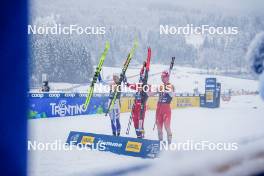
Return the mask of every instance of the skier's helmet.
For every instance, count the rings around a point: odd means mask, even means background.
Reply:
[[[113,77],[119,77],[119,74],[117,73],[113,73]]]
[[[115,83],[116,81],[116,84],[119,80],[119,74],[117,73],[113,73],[113,79]]]
[[[161,77],[163,83],[168,83],[169,81],[169,72],[165,70],[165,71],[162,72]]]

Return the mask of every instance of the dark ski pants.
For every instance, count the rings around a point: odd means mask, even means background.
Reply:
[[[143,134],[142,134],[144,130],[144,121],[146,109],[146,105],[144,106],[144,110],[142,115],[142,119],[140,119],[141,108],[140,104],[136,104],[133,109],[132,111],[132,115],[134,126],[136,131],[137,137],[142,137],[143,139]]]

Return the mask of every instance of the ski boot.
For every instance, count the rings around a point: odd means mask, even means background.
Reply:
[[[145,135],[145,133],[144,129],[141,129],[140,132],[142,140],[143,139]]]

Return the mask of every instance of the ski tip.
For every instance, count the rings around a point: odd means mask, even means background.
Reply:
[[[138,40],[139,39],[135,38],[134,43],[135,48],[138,47]]]
[[[108,41],[107,40],[105,46],[106,44],[106,48],[110,48],[110,42]]]

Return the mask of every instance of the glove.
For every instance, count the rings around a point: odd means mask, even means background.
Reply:
[[[123,77],[123,80],[124,84],[127,84],[127,78],[125,74]]]

